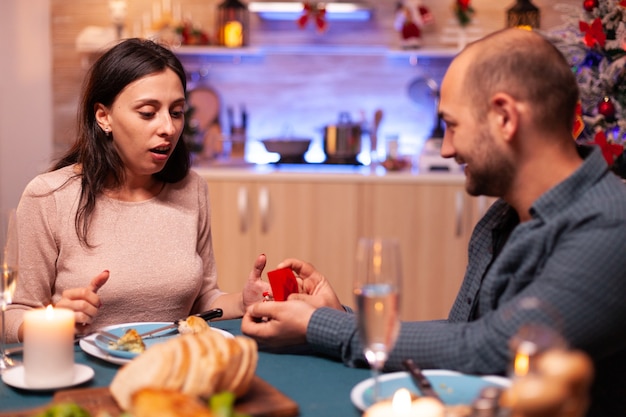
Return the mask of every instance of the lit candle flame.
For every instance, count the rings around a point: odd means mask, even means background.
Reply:
[[[514,374],[519,377],[524,376],[528,374],[530,369],[530,362],[531,356],[536,352],[537,348],[535,344],[527,341],[523,341],[519,346],[516,352],[514,362]]]
[[[409,391],[405,387],[397,390],[394,394],[392,401],[392,409],[395,415],[408,415],[411,410],[411,395]]]
[[[529,355],[523,352],[519,352],[515,354],[514,367],[514,372],[516,376],[524,376],[528,374],[529,364]]]
[[[237,21],[228,21],[224,26],[224,45],[228,47],[241,47],[243,44],[243,27],[241,23]]]
[[[45,316],[48,321],[54,317],[54,309],[52,305],[50,304],[46,307]]]

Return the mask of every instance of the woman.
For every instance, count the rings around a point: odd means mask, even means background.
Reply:
[[[74,310],[78,333],[85,333],[103,326],[132,321],[170,321],[212,308],[223,308],[225,318],[241,317],[247,305],[259,300],[269,284],[260,281],[260,273],[252,272],[242,293],[225,294],[218,289],[211,237],[208,189],[206,182],[190,169],[189,154],[181,137],[184,121],[186,78],[182,65],[171,51],[148,40],[129,39],[113,47],[95,62],[86,79],[78,116],[78,140],[49,172],[38,176],[26,187],[18,207],[18,221],[20,228],[20,277],[13,304],[7,312],[8,341],[22,340],[22,318],[25,310],[52,304]],[[266,258],[260,256],[255,267],[256,272],[262,270]]]

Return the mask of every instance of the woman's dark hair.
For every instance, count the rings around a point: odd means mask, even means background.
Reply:
[[[96,199],[103,191],[105,187],[118,187],[124,182],[124,165],[111,140],[97,123],[95,110],[98,103],[110,107],[120,92],[129,84],[141,78],[170,69],[178,76],[186,93],[186,74],[180,61],[170,50],[152,41],[133,38],[125,40],[108,50],[93,64],[86,77],[83,85],[80,106],[78,110],[78,137],[72,147],[53,166],[51,171],[73,164],[81,164],[81,171],[77,175],[81,177],[81,193],[75,221],[76,229],[80,242],[90,248],[87,238],[91,217],[95,209]],[[188,174],[190,167],[190,155],[184,140],[178,140],[177,144],[163,169],[152,175],[158,180],[167,183],[179,182]]]

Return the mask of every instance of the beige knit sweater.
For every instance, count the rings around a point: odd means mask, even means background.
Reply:
[[[88,238],[94,249],[87,249],[79,243],[75,228],[75,216],[79,198],[80,178],[73,178],[73,166],[37,176],[29,183],[22,196],[18,208],[20,259],[18,284],[13,303],[7,311],[7,342],[17,342],[17,331],[27,309],[56,303],[65,289],[87,286],[94,277],[104,270],[110,270],[110,278],[98,292],[103,304],[90,327],[95,328],[107,325],[139,321],[169,321],[208,309],[222,292],[218,289],[210,226],[210,209],[207,183],[192,171],[184,180],[174,184],[167,184],[157,197],[141,202],[124,202],[102,196],[98,199]]]

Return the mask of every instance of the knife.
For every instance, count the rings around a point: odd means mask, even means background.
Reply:
[[[157,328],[153,330],[143,333],[139,335],[142,339],[146,339],[152,335],[162,332],[166,330],[177,328],[180,322],[186,320],[186,316],[185,318],[174,321],[173,324]],[[215,308],[204,312],[193,315],[203,319],[207,321],[216,318],[222,317],[223,313],[223,310],[219,308]]]
[[[439,396],[433,388],[432,385],[422,372],[420,368],[416,365],[412,359],[407,359],[403,361],[403,366],[407,369],[413,381],[423,396],[430,397],[438,400],[442,402]]]

